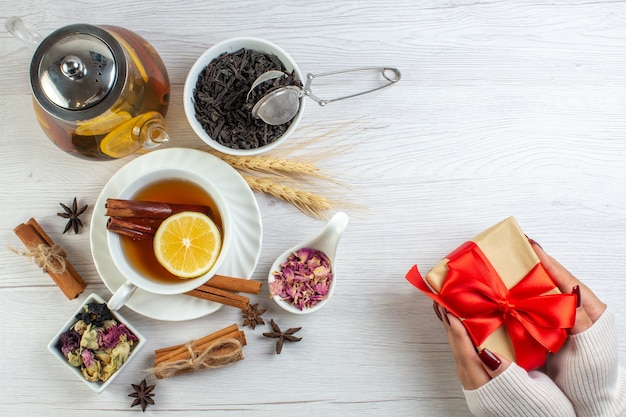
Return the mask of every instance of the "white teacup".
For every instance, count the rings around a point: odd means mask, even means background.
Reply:
[[[150,172],[138,178],[123,189],[119,196],[112,196],[112,198],[131,199],[141,190],[152,184],[170,179],[180,179],[191,182],[203,189],[213,200],[221,218],[222,246],[216,262],[207,273],[194,278],[165,281],[149,277],[136,266],[132,264],[125,253],[122,241],[124,237],[115,232],[107,231],[108,249],[116,267],[126,279],[125,283],[117,289],[107,304],[110,310],[115,311],[122,307],[138,288],[152,293],[169,295],[176,294],[181,294],[192,290],[207,282],[218,271],[229,251],[231,244],[231,218],[227,203],[216,185],[191,171],[180,169],[165,169]]]

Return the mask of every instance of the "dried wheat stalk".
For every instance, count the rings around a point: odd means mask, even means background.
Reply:
[[[277,156],[258,155],[252,156],[238,156],[225,154],[214,150],[207,151],[223,160],[241,173],[246,173],[255,175],[242,175],[252,190],[271,195],[292,204],[306,214],[319,218],[325,218],[324,212],[332,208],[330,200],[324,197],[286,184],[313,179],[320,179],[338,185],[338,181],[322,173],[315,163],[325,159],[346,152],[356,145],[355,143],[339,145],[338,139],[333,135],[353,122],[347,122],[313,138],[312,141],[319,141],[329,138],[333,139],[333,145],[320,154],[319,152],[315,154],[315,162],[303,157],[288,158],[287,156],[301,150],[301,144],[294,142],[282,146],[283,151]],[[261,174],[266,176],[256,175]]]
[[[252,173],[257,173],[268,174],[283,177],[295,178],[307,180],[312,178],[324,180],[328,182],[336,183],[337,181],[322,173],[320,169],[313,162],[300,158],[289,159],[281,157],[261,156],[238,156],[223,154],[215,155],[231,165],[235,169]]]
[[[290,203],[306,214],[319,218],[325,218],[324,212],[330,209],[332,205],[329,200],[322,196],[317,195],[308,191],[294,188],[277,182],[273,179],[269,177],[247,176],[242,176],[251,188],[256,191],[266,193]]]

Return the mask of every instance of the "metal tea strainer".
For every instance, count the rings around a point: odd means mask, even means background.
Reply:
[[[306,82],[303,88],[292,86],[284,86],[270,92],[261,98],[253,107],[251,112],[253,117],[258,118],[271,125],[278,125],[286,123],[296,115],[300,106],[300,98],[307,95],[321,106],[324,106],[329,103],[366,94],[383,88],[393,84],[399,81],[401,77],[400,71],[396,68],[384,67],[366,67],[339,71],[315,74],[307,73]],[[376,71],[380,73],[385,84],[379,86],[368,90],[337,98],[325,100],[320,98],[313,94],[311,87],[312,83],[315,78],[353,72],[357,71]],[[288,76],[283,71],[273,70],[261,74],[253,83],[248,93],[247,98],[249,98],[250,94],[259,84],[274,79]]]

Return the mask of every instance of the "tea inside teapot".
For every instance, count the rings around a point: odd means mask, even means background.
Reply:
[[[152,148],[169,140],[164,119],[169,105],[170,84],[165,65],[156,51],[145,39],[127,29],[114,26],[95,26],[84,24],[69,25],[57,30],[43,39],[18,18],[10,18],[5,25],[17,37],[37,47],[30,65],[30,78],[33,95],[35,115],[45,133],[55,144],[68,153],[82,158],[103,160],[124,157],[142,148]]]

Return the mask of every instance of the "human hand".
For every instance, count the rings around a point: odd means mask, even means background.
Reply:
[[[607,311],[607,306],[587,287],[555,260],[544,252],[540,245],[531,240],[531,245],[548,273],[563,293],[573,293],[579,295],[579,300],[574,327],[570,329],[571,337],[559,352],[548,357],[548,374],[562,391],[570,400],[578,417],[626,415],[626,380],[620,372],[614,325],[614,317],[611,311]]]
[[[520,410],[534,410],[536,415],[555,416],[571,416],[622,415],[612,410],[622,410],[623,389],[615,389],[618,374],[615,340],[610,315],[604,314],[607,307],[595,294],[552,257],[546,254],[538,244],[531,240],[531,245],[548,273],[553,279],[562,293],[575,293],[578,300],[575,323],[570,332],[576,340],[569,343],[557,354],[549,357],[548,375],[538,371],[526,372],[515,364],[511,364],[507,359],[485,349],[477,353],[469,335],[461,321],[435,302],[435,311],[443,323],[456,364],[457,375],[463,387],[470,410],[476,415],[520,416]],[[597,348],[599,342],[604,346],[602,350],[605,354],[599,356]],[[595,322],[599,322],[594,328],[590,329]],[[592,352],[591,356],[582,352]]]
[[[546,270],[555,282],[562,293],[576,293],[578,301],[575,324],[570,330],[570,334],[578,334],[590,328],[595,321],[599,318],[606,309],[606,305],[585,285],[575,277],[557,261],[546,253],[538,243],[531,239],[531,245]]]
[[[485,349],[477,353],[467,331],[459,319],[435,303],[435,312],[444,324],[450,346],[455,359],[458,377],[463,387],[468,406],[473,415],[481,417],[485,416],[516,417],[530,415],[541,417],[572,417],[576,415],[571,404],[565,395],[549,377],[542,372],[532,371],[528,373],[522,368],[504,358]]]
[[[479,388],[504,371],[510,365],[510,361],[486,349],[484,349],[477,353],[472,341],[464,326],[459,319],[450,313],[443,307],[434,302],[433,306],[437,315],[443,323],[452,352],[455,359],[457,372],[458,377],[464,389],[471,390]]]
[[[450,346],[456,362],[458,378],[465,389],[476,389],[504,371],[510,365],[510,361],[487,349],[477,352],[465,328],[459,319],[434,302],[434,308],[437,315],[444,324]],[[553,279],[562,293],[576,293],[578,301],[578,305],[575,323],[570,330],[570,334],[578,334],[588,329],[602,314],[606,310],[606,305],[585,285],[576,278],[557,261],[546,253],[539,244],[531,239],[531,245],[547,272]]]

